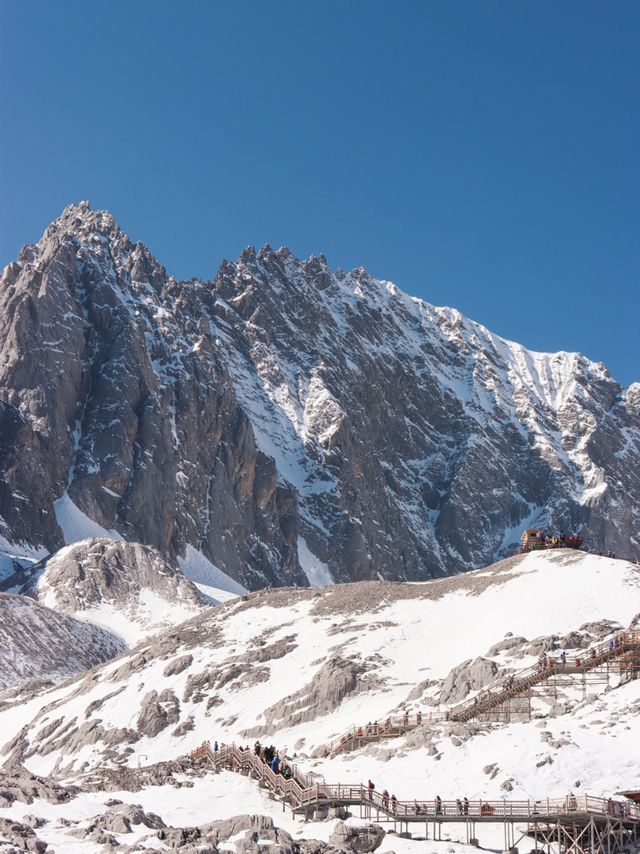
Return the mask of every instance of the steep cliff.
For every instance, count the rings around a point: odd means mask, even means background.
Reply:
[[[332,272],[321,255],[302,262],[285,249],[246,249],[235,264],[224,262],[213,282],[174,280],[143,245],[130,242],[111,216],[84,203],[71,207],[1,275],[0,294],[0,532],[6,539],[52,550],[73,539],[61,510],[72,505],[106,532],[154,546],[171,560],[191,549],[249,588],[324,580],[421,579],[480,566],[511,551],[524,525],[541,524],[568,531],[584,527],[590,548],[640,558],[640,384],[623,390],[602,366],[574,353],[539,354],[500,338],[450,308],[436,308],[361,270]]]

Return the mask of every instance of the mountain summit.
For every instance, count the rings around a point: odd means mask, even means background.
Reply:
[[[503,339],[452,309],[434,307],[359,269],[331,272],[323,255],[301,261],[287,249],[247,248],[235,263],[223,262],[214,281],[175,281],[142,244],[130,242],[109,213],[73,204],[3,271],[0,288],[0,536],[47,552],[86,536],[109,536],[150,545],[194,572],[225,573],[246,587],[369,579],[424,579],[484,565],[512,551],[522,528],[534,524],[567,531],[583,528],[590,549],[640,558],[640,384],[623,390],[602,365],[570,353],[540,354]]]

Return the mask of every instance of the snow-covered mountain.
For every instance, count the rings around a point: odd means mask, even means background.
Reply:
[[[0,292],[0,534],[11,543],[49,551],[87,536],[112,536],[147,544],[214,579],[221,572],[247,587],[368,579],[423,579],[481,566],[510,552],[524,526],[536,523],[570,531],[584,527],[590,548],[637,560],[640,496],[640,384],[623,390],[602,366],[573,353],[538,354],[500,338],[452,309],[436,308],[361,270],[331,272],[322,255],[302,262],[285,249],[246,249],[236,263],[223,263],[214,281],[173,280],[143,245],[128,240],[111,215],[83,204],[71,206],[2,273]]]
[[[58,682],[76,675],[113,658],[126,650],[127,646],[123,639],[107,629],[79,621],[40,604],[25,596],[0,593],[0,689],[19,687],[25,684]],[[9,702],[9,697],[0,697],[0,703]]]
[[[60,815],[86,826],[87,817],[105,813],[105,794],[139,804],[171,823],[204,822],[243,812],[265,812],[295,831],[278,802],[268,801],[253,782],[227,771],[196,775],[178,760],[205,740],[252,744],[257,737],[297,757],[298,765],[332,783],[361,783],[369,778],[404,799],[443,797],[534,799],[576,790],[603,796],[640,786],[637,739],[640,704],[640,680],[591,684],[583,694],[579,680],[533,701],[532,719],[507,723],[457,722],[428,718],[505,675],[536,662],[540,654],[579,656],[594,642],[606,643],[640,624],[640,568],[624,561],[560,551],[512,558],[482,570],[418,584],[369,582],[311,590],[271,590],[251,594],[205,612],[70,683],[45,691],[25,691],[12,705],[0,707],[0,729],[6,736],[2,759],[20,763],[30,774],[47,775],[88,792],[63,808],[40,802],[37,810],[50,818],[50,839],[66,831],[52,821]],[[325,747],[350,727],[404,712],[423,711],[423,723],[407,734],[346,753],[326,754]],[[21,818],[28,806],[17,804],[0,809],[0,817]]]
[[[105,538],[91,538],[66,546],[42,561],[30,563],[24,558],[12,561],[12,572],[0,581],[0,601],[0,688],[17,688],[42,683],[56,683],[110,660],[149,637],[168,630],[202,612],[217,601],[211,594],[228,598],[232,594],[201,584],[202,592],[177,568],[168,563],[152,547]]]
[[[640,568],[623,561],[565,552],[512,558],[485,569],[447,579],[415,584],[368,582],[316,590],[271,590],[255,593],[206,611],[164,634],[157,635],[83,680],[39,699],[31,722],[7,751],[36,773],[66,775],[113,762],[136,763],[139,752],[154,761],[178,757],[210,737],[229,742],[267,738],[310,757],[350,726],[399,712],[444,709],[484,686],[458,677],[454,692],[450,675],[480,658],[495,664],[482,675],[480,683],[536,662],[541,650],[580,649],[640,621]],[[634,715],[640,681],[584,703],[567,700],[566,711],[548,725],[576,729],[603,704]],[[561,767],[543,771],[522,762],[515,778],[527,787],[544,773],[549,787],[565,784]],[[503,781],[484,781],[478,767],[476,783],[487,796]],[[434,774],[457,762],[455,749],[439,759]],[[314,769],[338,768],[343,758],[312,761]],[[602,738],[612,734],[609,720],[596,727]],[[536,708],[536,714],[548,716],[553,700]],[[55,718],[57,724],[44,739],[40,729]],[[614,781],[603,777],[590,783],[607,789]],[[434,741],[451,738],[445,729],[438,730]],[[621,749],[625,733],[614,732]],[[634,781],[640,770],[632,761]],[[123,738],[113,737],[119,727]]]

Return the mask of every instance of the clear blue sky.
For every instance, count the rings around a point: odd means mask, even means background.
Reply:
[[[95,2],[0,0],[0,265],[13,259],[23,243],[34,241],[67,203],[87,198],[97,207],[110,209],[132,238],[144,241],[173,275],[213,277],[222,258],[235,259],[245,244],[287,245],[300,256],[324,252],[332,266],[361,266],[436,304],[452,305],[504,336],[540,350],[578,350],[606,364],[623,385],[640,378],[640,3],[536,0],[376,2],[372,0],[130,1]]]

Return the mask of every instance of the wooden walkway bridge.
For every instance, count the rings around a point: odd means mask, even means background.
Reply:
[[[556,846],[564,854],[620,854],[633,846],[640,845],[640,805],[632,802],[583,795],[535,800],[455,800],[427,799],[399,800],[362,784],[327,784],[323,779],[306,774],[296,765],[290,765],[292,776],[287,780],[249,749],[223,745],[215,752],[208,742],[191,753],[192,759],[209,764],[216,769],[227,769],[250,776],[296,814],[308,818],[329,817],[332,811],[348,807],[357,807],[362,818],[393,824],[396,831],[409,835],[409,827],[429,837],[429,825],[433,826],[432,839],[442,839],[442,824],[464,824],[467,844],[476,840],[476,824],[500,822],[504,830],[504,850],[510,852],[522,836],[533,837],[536,851],[540,842],[543,850]],[[524,825],[518,838],[516,825]]]
[[[614,638],[586,649],[580,656],[542,657],[537,664],[500,679],[468,700],[442,711],[391,716],[380,722],[376,721],[363,726],[354,726],[329,745],[326,754],[356,749],[370,742],[397,737],[424,724],[446,721],[465,722],[475,719],[509,722],[516,715],[530,716],[533,691],[537,687],[544,687],[546,693],[551,693],[557,697],[557,688],[577,684],[582,686],[584,696],[588,685],[607,684],[613,671],[617,672],[624,681],[640,676],[640,631],[624,631],[618,633]]]

